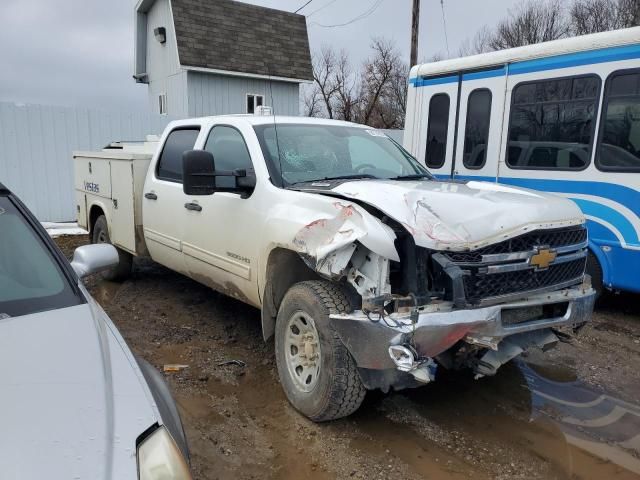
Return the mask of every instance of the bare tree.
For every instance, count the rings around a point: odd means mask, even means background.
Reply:
[[[314,84],[303,93],[303,111],[306,116],[322,116],[356,122],[384,128],[402,128],[406,110],[407,88],[409,69],[392,43],[383,39],[373,39],[371,46],[373,51],[371,57],[363,63],[361,69],[355,71],[345,50],[337,54],[328,47],[323,47],[319,55],[315,55],[313,60]]]
[[[384,95],[393,74],[399,67],[400,62],[399,55],[392,42],[379,38],[374,38],[371,45],[373,52],[373,57],[366,61],[363,67],[362,80],[362,116],[359,122],[369,125],[379,103],[380,97]]]
[[[620,26],[624,28],[629,27],[640,26],[640,0],[618,0],[618,14],[620,21]]]
[[[635,26],[639,25],[640,15],[640,0],[576,0],[572,6],[570,12],[571,32],[575,35],[581,35]]]
[[[566,36],[569,31],[564,10],[559,0],[530,0],[514,10],[510,10],[508,18],[499,23],[489,43],[490,48],[496,50],[504,49],[533,44],[558,39]]]
[[[319,55],[314,55],[312,59],[313,73],[314,81],[317,87],[321,99],[324,105],[328,118],[334,118],[333,109],[334,99],[338,89],[335,76],[335,72],[337,63],[337,59],[333,50],[327,46],[323,46]]]
[[[458,56],[463,57],[488,52],[494,49],[491,47],[492,33],[489,27],[485,25],[471,39],[467,38],[461,45],[458,51]]]
[[[390,77],[386,87],[383,93],[379,98],[378,102],[368,123],[370,125],[380,128],[394,129],[403,128],[406,113],[407,89],[409,67],[407,65],[394,71]]]
[[[356,121],[360,104],[360,99],[356,87],[358,79],[351,66],[348,54],[343,49],[340,53],[335,74],[335,79],[337,87],[335,106],[336,117],[348,121]]]
[[[318,88],[315,83],[309,87],[303,89],[302,95],[303,97],[303,115],[310,117],[316,117],[321,116],[321,109],[322,99]]]

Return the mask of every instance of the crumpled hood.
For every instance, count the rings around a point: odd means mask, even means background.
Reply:
[[[135,439],[158,420],[147,387],[140,382],[140,373],[130,352],[102,310],[93,301],[89,304],[0,320],[0,470],[2,479],[137,479]]]
[[[532,229],[557,227],[584,223],[584,217],[578,207],[570,200],[546,193],[487,182],[472,181],[465,184],[452,182],[424,181],[362,180],[345,182],[325,192],[339,195],[352,200],[364,202],[376,208],[403,225],[413,235],[417,245],[437,250],[464,250],[473,249],[514,237]]]

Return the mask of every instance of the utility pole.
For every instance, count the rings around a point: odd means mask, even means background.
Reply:
[[[410,63],[409,68],[417,64],[418,42],[419,20],[419,14],[420,0],[413,0],[412,16],[411,33],[411,44],[410,59]]]

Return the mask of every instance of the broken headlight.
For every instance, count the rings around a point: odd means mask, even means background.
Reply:
[[[187,463],[181,451],[169,433],[164,427],[160,427],[146,437],[138,447],[137,455],[138,463],[139,480],[192,480]]]

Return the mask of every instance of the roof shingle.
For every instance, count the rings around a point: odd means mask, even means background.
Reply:
[[[293,13],[262,7],[231,0],[171,0],[179,56],[181,65],[306,80],[312,80],[312,70],[305,16]]]

